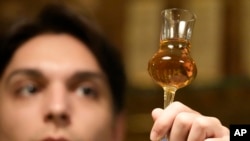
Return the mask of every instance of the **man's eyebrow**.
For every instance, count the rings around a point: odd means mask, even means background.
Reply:
[[[100,81],[98,80],[105,82],[107,81],[106,76],[102,73],[95,72],[83,71],[82,72],[80,71],[75,73],[66,81],[69,83],[69,84],[80,81],[85,80],[96,80]]]
[[[87,71],[79,71],[75,73],[70,77],[69,78],[66,83],[68,84],[72,84],[78,82],[80,82],[84,80],[95,80],[105,82],[107,82],[107,78],[106,77],[103,73]],[[39,70],[33,69],[17,69],[9,74],[6,79],[6,84],[8,84],[14,76],[18,75],[22,75],[27,76],[32,78],[41,79],[45,79],[44,75]]]
[[[9,81],[15,76],[18,75],[23,75],[35,78],[44,78],[43,74],[39,71],[35,69],[18,69],[14,71],[9,74],[6,79],[6,84],[10,82]]]

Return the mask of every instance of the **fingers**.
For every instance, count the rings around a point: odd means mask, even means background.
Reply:
[[[224,133],[225,134],[221,137],[210,138],[203,140],[206,141],[229,141],[230,139],[230,138],[229,134],[230,136],[229,129],[225,127],[224,126],[222,130]]]
[[[172,126],[170,133],[167,135],[170,140],[187,141],[189,131],[192,127],[192,122],[193,124],[192,120],[193,122],[197,116],[197,114],[190,113],[184,112],[179,114],[178,114],[175,119]]]
[[[203,140],[206,141],[229,141],[230,139],[230,134],[229,129],[223,126],[221,128],[217,128],[220,129],[221,132],[215,132],[221,134],[219,135],[214,136],[216,137],[211,137],[207,139]]]
[[[168,136],[169,140],[188,141],[195,141],[199,140],[212,141],[228,141],[229,139],[229,130],[221,124],[219,120],[217,118],[204,116],[179,102],[174,102],[165,109],[164,110],[160,109],[156,109],[152,111],[152,116],[155,122],[151,131],[150,138],[152,140],[159,140],[166,135]]]
[[[227,135],[229,135],[228,129],[224,127],[223,127],[218,119],[213,117],[199,116],[200,117],[196,117],[192,124],[188,138],[188,141],[192,141],[203,140],[207,138],[215,138],[219,137],[221,138]]]
[[[179,102],[174,102],[162,111],[160,109],[156,109],[152,112],[153,118],[154,119],[156,119],[151,131],[150,138],[152,140],[160,140],[164,135],[169,134],[169,132],[171,128],[175,118],[179,113],[183,112],[187,112],[192,113],[199,114],[199,113],[193,110]]]

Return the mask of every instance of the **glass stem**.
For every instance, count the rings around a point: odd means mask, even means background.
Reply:
[[[164,108],[165,108],[174,101],[175,93],[177,89],[176,87],[166,86],[164,88],[163,86],[164,94]],[[167,136],[163,137],[160,141],[168,141],[167,138]]]
[[[164,88],[163,86],[164,94],[164,108],[165,108],[174,101],[175,93],[177,89],[174,87],[169,86],[165,86]]]

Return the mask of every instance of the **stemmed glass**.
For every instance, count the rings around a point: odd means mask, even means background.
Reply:
[[[155,81],[158,84],[163,88],[164,92],[164,108],[168,106],[174,99],[175,93],[178,89],[186,86],[191,83],[191,81],[195,78],[197,73],[197,69],[195,63],[190,54],[191,42],[190,42],[194,25],[196,19],[196,15],[190,11],[183,9],[173,8],[171,9],[167,9],[162,11],[161,16],[162,14],[162,25],[160,37],[160,46],[158,50],[149,61],[148,66],[148,71],[150,75]]]
[[[162,11],[161,16],[162,14],[162,25],[160,37],[160,46],[158,50],[148,62],[148,70],[149,74],[155,81],[158,84],[163,88],[164,92],[164,108],[168,106],[169,104],[173,102],[175,95],[176,91],[180,88],[184,87],[190,84],[192,80],[196,77],[197,69],[195,63],[190,54],[191,42],[190,42],[194,25],[196,19],[196,15],[190,11],[183,9],[173,8],[171,9],[167,9]]]

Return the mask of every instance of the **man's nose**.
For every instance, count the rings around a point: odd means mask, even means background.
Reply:
[[[55,85],[50,86],[47,91],[46,94],[45,107],[46,110],[44,120],[48,123],[52,123],[56,125],[57,126],[67,126],[70,122],[70,105],[68,96],[69,96],[68,92],[67,91],[63,86],[64,85],[57,84],[53,84]]]

